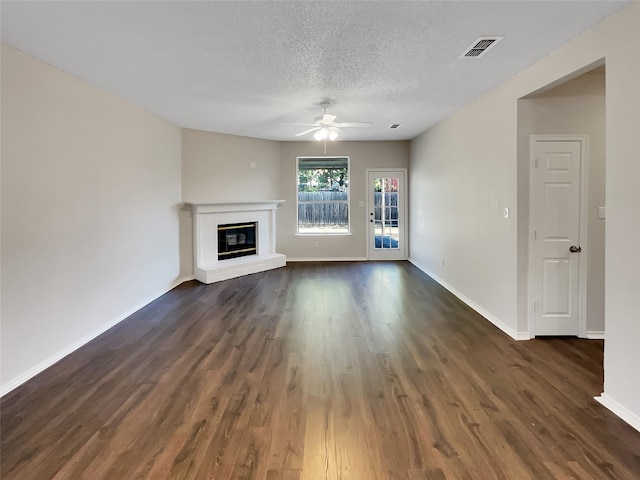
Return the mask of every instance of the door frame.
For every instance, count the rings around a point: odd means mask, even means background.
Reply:
[[[371,246],[372,242],[369,218],[373,207],[371,203],[373,199],[369,190],[369,176],[370,172],[400,172],[402,175],[402,181],[403,189],[401,193],[402,206],[398,214],[402,214],[402,223],[400,231],[401,239],[404,243],[404,254],[402,260],[408,260],[409,249],[407,232],[408,218],[408,187],[407,168],[382,167],[380,168],[369,168],[365,169],[365,184],[366,198],[365,207],[366,243],[366,252],[367,260],[371,260]]]
[[[528,230],[529,246],[528,279],[528,328],[529,338],[535,338],[534,326],[535,316],[534,279],[536,246],[534,236],[535,203],[533,186],[535,162],[535,148],[536,142],[546,141],[551,142],[580,142],[580,179],[579,218],[580,226],[579,230],[580,242],[583,254],[578,257],[579,272],[578,327],[578,337],[587,339],[587,283],[588,247],[587,243],[588,237],[588,160],[589,156],[588,147],[589,134],[530,134],[529,163],[529,226]]]

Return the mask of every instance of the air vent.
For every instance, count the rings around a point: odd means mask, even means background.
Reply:
[[[465,51],[459,58],[479,58],[483,56],[486,52],[495,46],[498,42],[505,37],[499,36],[494,36],[492,37],[480,37],[472,43],[472,45],[468,48]]]
[[[395,129],[399,128],[401,124],[393,124],[388,128]]]

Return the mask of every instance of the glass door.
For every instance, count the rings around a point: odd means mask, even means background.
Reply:
[[[367,171],[368,181],[368,247],[367,251],[369,260],[406,260],[405,236],[405,186],[406,170],[380,170],[371,170]]]

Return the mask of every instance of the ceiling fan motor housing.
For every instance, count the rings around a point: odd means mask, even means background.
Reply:
[[[331,124],[335,121],[336,117],[335,115],[331,115],[326,113],[322,116],[319,116],[315,118],[315,122],[317,123],[326,124]]]

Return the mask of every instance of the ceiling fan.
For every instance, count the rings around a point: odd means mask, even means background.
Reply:
[[[314,138],[319,141],[334,140],[338,137],[338,133],[342,132],[341,128],[364,127],[370,127],[374,124],[370,122],[345,122],[337,123],[335,122],[336,116],[328,114],[327,110],[330,105],[328,102],[324,102],[319,105],[323,108],[323,115],[315,118],[315,123],[284,123],[288,125],[308,126],[313,127],[294,135],[297,136],[302,136],[314,132]]]

